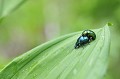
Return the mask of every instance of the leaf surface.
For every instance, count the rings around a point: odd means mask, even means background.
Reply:
[[[105,26],[105,27],[98,29],[93,30],[96,34],[97,37],[96,40],[91,42],[90,45],[86,45],[83,47],[78,48],[80,49],[74,49],[74,46],[77,39],[81,34],[82,31],[73,33],[60,37],[56,39],[43,44],[35,48],[20,56],[16,58],[3,69],[2,70],[0,73],[0,79],[101,79],[104,75],[107,67],[108,61],[110,41],[110,34],[108,25]]]

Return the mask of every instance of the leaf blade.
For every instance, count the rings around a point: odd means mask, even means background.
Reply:
[[[7,79],[14,79],[18,78],[25,79],[90,79],[98,79],[104,75],[105,73],[104,71],[101,75],[101,69],[107,70],[106,69],[106,64],[108,56],[109,48],[110,38],[109,30],[108,26],[105,26],[105,27],[101,29],[93,30],[97,35],[97,39],[94,41],[89,44],[91,45],[86,45],[85,48],[74,49],[74,45],[81,32],[78,32],[61,37],[57,39],[44,44],[37,47],[19,57],[15,59],[7,66],[0,72],[0,78]],[[13,70],[15,71],[12,73],[8,73]],[[97,74],[97,76],[94,76],[94,74]],[[96,68],[99,66],[100,69]],[[5,76],[5,75],[9,75],[10,76]],[[100,58],[105,57],[102,59]],[[109,35],[105,35],[108,34],[109,34]],[[103,53],[106,52],[105,54]],[[95,64],[93,63],[96,62]],[[103,48],[104,46],[104,50]],[[102,51],[102,55],[101,53]]]

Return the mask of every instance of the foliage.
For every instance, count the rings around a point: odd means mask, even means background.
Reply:
[[[18,8],[21,4],[25,2],[27,0],[8,0],[10,1],[6,0],[0,0],[0,20],[4,17],[6,16]]]
[[[86,45],[83,47],[85,48],[81,47],[78,49],[74,49],[74,45],[76,41],[76,39],[80,36],[81,32],[77,32],[60,37],[56,39],[43,44],[35,48],[20,56],[16,58],[9,64],[0,72],[0,78],[3,79],[59,79],[57,78],[64,79],[100,79],[104,76],[107,66],[109,50],[110,42],[110,34],[109,29],[107,24],[105,27],[99,29],[93,30],[96,34],[97,35],[97,39],[94,41],[89,44],[91,45]]]
[[[120,10],[120,0],[69,0],[0,0],[0,68],[2,69],[5,64],[13,58],[30,49],[42,43],[57,37],[63,34],[64,34],[81,30],[89,29],[94,28],[100,28],[107,22],[112,22],[114,26],[109,28],[111,32],[111,36],[110,57],[110,61],[107,74],[107,79],[119,79],[120,77],[119,73],[120,73],[120,46],[119,42],[120,38]],[[21,6],[24,2],[25,4]]]

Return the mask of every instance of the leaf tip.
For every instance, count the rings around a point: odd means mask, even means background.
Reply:
[[[108,22],[107,25],[109,26],[113,26],[113,23]]]

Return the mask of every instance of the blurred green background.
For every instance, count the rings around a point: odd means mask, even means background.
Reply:
[[[111,35],[111,44],[110,51],[109,64],[108,68],[107,75],[105,75],[105,79],[120,79],[120,29],[120,0],[28,0],[16,10],[3,19],[0,25],[0,70],[8,63],[14,58],[31,49],[45,42],[53,39],[62,35],[82,30],[89,29],[95,29],[103,27],[107,22],[111,22],[114,25],[110,27]]]

